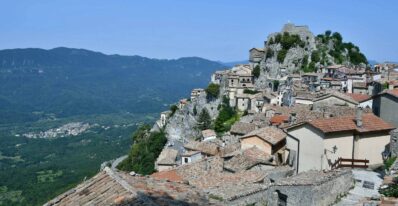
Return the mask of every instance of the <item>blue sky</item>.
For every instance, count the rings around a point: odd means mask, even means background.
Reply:
[[[176,58],[186,56],[199,56],[213,60],[228,61],[244,60],[248,58],[248,50],[253,47],[260,47],[269,33],[279,31],[283,25],[289,21],[299,25],[308,25],[315,34],[321,33],[328,29],[340,32],[343,36],[345,41],[350,41],[358,45],[368,58],[380,61],[391,60],[398,60],[398,20],[396,12],[398,8],[398,1],[388,0],[379,1],[373,0],[341,0],[327,1],[305,0],[268,1],[262,0],[196,0],[148,0],[142,1],[108,0],[0,0],[0,49],[33,47],[49,49],[60,46],[89,49],[109,54],[139,55],[156,58]]]

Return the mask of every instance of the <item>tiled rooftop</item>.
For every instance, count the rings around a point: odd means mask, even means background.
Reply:
[[[256,136],[268,142],[273,145],[274,145],[285,139],[286,135],[282,130],[275,127],[265,127],[253,131],[241,137],[241,139],[250,137],[255,136]]]
[[[237,123],[233,124],[230,130],[231,133],[236,134],[243,135],[248,133],[256,129],[256,125],[251,123],[239,122],[235,122]]]
[[[378,117],[371,113],[367,113],[362,115],[362,120],[363,124],[362,127],[357,127],[355,120],[355,116],[352,115],[332,118],[322,119],[317,119],[309,122],[311,125],[325,133],[339,132],[344,131],[352,131],[360,133],[370,132],[377,131],[390,130],[394,128],[394,126],[384,121]]]
[[[272,165],[272,157],[269,155],[265,153],[256,147],[252,147],[243,151],[239,151],[236,155],[229,160],[224,162],[224,168],[230,171],[234,172],[238,172],[247,170],[259,164],[263,164]]]
[[[106,167],[105,169],[92,178],[82,183],[76,187],[62,194],[45,204],[47,206],[57,205],[55,206],[82,205],[165,205],[171,205],[184,204],[188,205],[192,204],[197,205],[206,205],[210,204],[207,200],[206,195],[200,190],[188,185],[174,182],[161,181],[148,177],[142,177],[132,176],[126,173],[114,171]]]
[[[184,148],[189,149],[187,150],[199,151],[206,154],[211,155],[217,155],[219,152],[219,147],[216,143],[207,141],[203,142],[193,141],[191,141],[184,145]]]
[[[371,98],[369,95],[363,94],[347,93],[346,95],[350,97],[356,101],[358,102],[362,102]]]

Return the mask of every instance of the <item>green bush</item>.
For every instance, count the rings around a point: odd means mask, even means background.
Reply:
[[[391,185],[388,187],[383,189],[379,189],[379,193],[387,197],[398,197],[398,185],[396,184],[392,185]]]
[[[217,98],[219,94],[220,90],[220,85],[212,83],[210,83],[206,89],[205,91],[206,91],[208,97],[211,98]]]
[[[277,60],[279,63],[283,63],[287,53],[287,50],[283,49],[279,51],[277,55]]]
[[[311,56],[311,60],[314,62],[320,62],[321,60],[320,54],[318,50],[317,52],[316,50],[312,52]]]
[[[273,38],[270,38],[269,42],[268,43],[269,45],[274,44],[274,42]]]
[[[384,168],[387,170],[389,170],[392,165],[395,161],[397,157],[393,156],[395,157],[390,157],[386,160],[385,160],[384,164]]]
[[[178,110],[178,106],[174,104],[175,105],[170,106],[171,115],[172,117],[177,110]]]
[[[274,56],[274,52],[271,48],[267,48],[266,53],[266,58],[272,58]]]
[[[260,92],[256,90],[244,89],[243,93],[248,94],[256,94]]]
[[[252,72],[252,75],[256,78],[258,78],[260,75],[260,66],[258,65],[255,67],[254,68]]]
[[[221,108],[219,112],[219,114],[215,121],[215,130],[217,133],[221,133],[229,130],[232,124],[236,121],[237,117],[237,114],[233,108],[229,106],[229,100],[228,98],[224,96],[223,99],[223,103],[221,104]]]
[[[139,174],[146,175],[151,174],[156,171],[154,167],[155,162],[157,158],[161,152],[167,141],[166,135],[163,131],[159,132],[149,132],[150,127],[148,125],[144,125],[137,130],[133,135],[133,139],[134,143],[127,158],[120,163],[117,167],[118,169],[126,171],[134,171]]]
[[[199,113],[198,125],[197,125],[200,130],[205,130],[211,128],[211,118],[206,108],[203,108],[200,114]]]

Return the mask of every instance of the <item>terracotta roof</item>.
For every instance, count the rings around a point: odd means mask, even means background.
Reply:
[[[363,94],[347,93],[346,95],[350,97],[356,101],[359,102],[361,102],[371,99],[371,96],[364,94]]]
[[[329,133],[345,131],[352,131],[360,133],[379,131],[390,130],[394,129],[394,126],[384,121],[375,115],[370,113],[362,114],[362,120],[363,124],[362,127],[357,127],[355,120],[355,116],[353,115],[333,118],[321,119],[313,120],[308,123],[320,130],[324,133]]]
[[[202,136],[205,138],[209,137],[216,136],[216,134],[214,130],[208,129],[207,130],[203,130],[202,132]]]
[[[267,175],[263,173],[265,172],[249,171],[243,171],[245,172],[233,173],[217,173],[207,176],[203,176],[197,179],[190,181],[190,184],[194,185],[199,188],[204,189],[216,188],[220,187],[227,186],[230,188],[235,185],[239,185],[247,183],[254,183],[263,181],[266,176]]]
[[[392,90],[387,90],[386,93],[390,94],[396,97],[398,97],[398,89],[394,89]]]
[[[233,124],[230,130],[230,132],[236,134],[240,135],[244,135],[256,129],[256,125],[251,123],[239,122],[235,122],[237,123]]]
[[[259,164],[267,164],[272,165],[272,158],[269,154],[265,153],[261,150],[256,147],[252,147],[243,151],[241,151],[232,158],[229,160],[224,162],[224,168],[230,171],[237,172],[244,171],[249,169]]]
[[[270,119],[271,126],[272,125],[281,125],[281,124],[289,121],[289,116],[287,115],[276,115],[274,116]]]
[[[195,141],[191,141],[184,145],[184,149],[185,148],[189,150],[199,151],[206,154],[213,155],[217,155],[219,152],[219,147],[216,143],[208,141],[201,142]]]
[[[177,182],[182,182],[183,180],[183,178],[179,175],[178,175],[177,171],[173,169],[174,170],[163,171],[154,173],[151,175],[154,179],[161,180],[167,180]]]
[[[253,131],[249,133],[242,137],[240,138],[242,139],[250,137],[256,136],[269,143],[273,145],[274,145],[285,139],[286,135],[282,130],[275,127],[265,127]]]
[[[83,182],[74,188],[56,197],[45,204],[46,206],[81,205],[177,205],[183,202],[189,205],[193,204],[202,205],[208,205],[209,203],[204,193],[200,190],[185,184],[174,182],[160,181],[150,177],[142,177],[132,176],[124,172],[120,172],[114,171],[109,168],[106,168],[88,180]]]

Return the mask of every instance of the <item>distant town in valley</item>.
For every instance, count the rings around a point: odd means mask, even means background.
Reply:
[[[204,88],[194,88],[190,95],[171,105],[169,110],[160,113],[153,124],[142,124],[134,133],[130,151],[121,157],[103,163],[99,172],[94,176],[81,182],[75,187],[47,202],[45,206],[68,205],[273,205],[277,206],[292,205],[398,205],[397,163],[398,141],[398,64],[391,62],[371,63],[358,46],[344,40],[344,34],[328,30],[320,34],[314,34],[309,27],[286,23],[280,31],[269,34],[263,42],[259,42],[259,47],[248,49],[248,64],[236,64],[230,68],[220,68],[207,77],[208,86]],[[29,138],[52,138],[77,135],[98,126],[79,122],[75,122],[42,132],[21,134]]]

